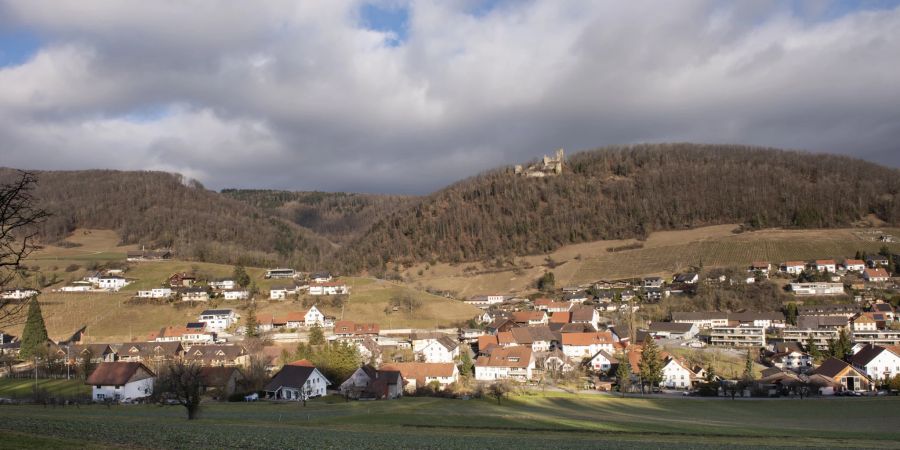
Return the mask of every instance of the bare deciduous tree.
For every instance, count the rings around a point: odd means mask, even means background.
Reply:
[[[38,247],[34,242],[39,230],[39,226],[49,214],[36,206],[32,193],[38,179],[32,172],[18,171],[14,180],[0,184],[0,287],[8,286],[17,278],[24,277],[23,260]],[[8,300],[0,300],[0,326],[7,326],[19,322],[27,302]]]
[[[201,366],[192,363],[186,364],[182,360],[168,365],[166,371],[159,375],[158,381],[159,397],[175,400],[187,409],[188,420],[193,420],[200,408],[201,389]]]

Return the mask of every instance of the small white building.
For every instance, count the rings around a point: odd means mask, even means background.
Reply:
[[[460,356],[460,349],[458,343],[449,337],[445,336],[437,339],[431,339],[416,353],[425,363],[448,363],[453,362]]]
[[[69,293],[76,292],[89,292],[93,290],[93,286],[90,282],[84,281],[76,281],[68,285],[61,287],[59,291]]]
[[[112,291],[117,291],[129,284],[129,282],[124,277],[107,275],[98,278],[97,283],[97,288]]]
[[[866,281],[874,283],[880,283],[888,281],[890,279],[890,275],[888,273],[885,269],[881,267],[865,269],[863,273],[863,277]]]
[[[534,370],[536,366],[532,350],[524,346],[514,346],[505,348],[494,348],[489,356],[479,356],[475,362],[475,380],[480,381],[492,381],[506,379],[525,381],[532,379]]]
[[[237,322],[238,318],[237,314],[231,309],[208,309],[210,310],[205,310],[200,313],[198,321],[206,324],[206,331],[213,332],[219,332],[224,331]]]
[[[327,282],[325,283],[311,283],[309,286],[309,295],[317,296],[324,295],[345,295],[349,294],[349,287],[345,284],[341,282]]]
[[[148,290],[141,290],[137,292],[137,297],[142,298],[151,298],[155,299],[168,298],[173,295],[173,289],[166,287],[161,288],[155,288]]]
[[[147,397],[152,395],[155,375],[150,369],[140,362],[102,362],[94,370],[84,383],[92,386],[92,399],[96,402],[117,401],[129,401]]]
[[[250,295],[249,290],[243,289],[233,289],[229,290],[225,290],[223,293],[223,298],[226,300],[245,300],[249,299]]]
[[[11,289],[3,290],[0,298],[7,300],[19,300],[26,299],[30,298],[39,294],[39,291],[32,289],[15,288],[17,289]]]
[[[843,264],[845,270],[849,272],[855,272],[860,273],[864,271],[866,267],[865,261],[861,260],[853,259],[846,259]]]
[[[814,262],[814,266],[818,272],[825,272],[834,273],[837,266],[835,260],[817,260]]]
[[[789,261],[784,263],[780,266],[780,270],[784,273],[792,275],[797,275],[803,272],[806,266],[805,262],[799,261]]]
[[[865,345],[850,358],[851,365],[865,372],[865,374],[874,380],[886,380],[892,378],[900,373],[900,355],[885,347],[881,346]]]
[[[316,368],[309,365],[294,365],[290,364],[284,366],[263,389],[272,399],[290,400],[299,401],[326,395],[327,387],[332,384]]]
[[[232,279],[220,279],[214,280],[209,282],[209,287],[216,290],[232,290],[237,287],[237,283]]]
[[[667,388],[682,389],[691,389],[695,375],[686,365],[675,358],[668,357],[663,368],[663,378],[660,385]]]

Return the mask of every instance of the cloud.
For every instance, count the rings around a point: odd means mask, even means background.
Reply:
[[[790,8],[779,2],[725,3],[699,0],[680,3],[678,8],[660,8],[657,2],[589,2],[554,0],[500,2],[409,0],[307,2],[125,1],[109,3],[34,0],[0,3],[0,26],[26,31],[42,44],[28,59],[0,68],[0,137],[4,165],[49,169],[102,168],[171,170],[193,177],[214,188],[244,187],[424,193],[491,167],[525,161],[562,146],[571,151],[615,144],[667,141],[742,143],[842,153],[900,166],[900,87],[894,79],[900,67],[900,8],[846,10],[830,4]]]

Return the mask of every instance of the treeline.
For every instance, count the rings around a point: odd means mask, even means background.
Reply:
[[[653,231],[679,229],[726,223],[742,223],[751,228],[776,227],[809,228],[843,227],[872,213],[891,224],[900,223],[900,171],[847,157],[735,146],[663,144],[608,148],[573,155],[566,163],[563,176],[540,179],[516,177],[508,166],[456,183],[380,220],[362,237],[347,247],[340,260],[350,268],[383,268],[387,262],[398,263],[429,260],[460,262],[516,255],[545,253],[567,244],[606,239],[643,238]]]
[[[223,196],[179,175],[161,172],[126,172],[102,170],[84,171],[58,171],[36,172],[38,182],[34,193],[40,207],[53,214],[43,225],[42,242],[53,243],[63,240],[76,228],[112,229],[118,232],[123,244],[140,244],[152,248],[174,248],[180,258],[258,266],[289,264],[298,268],[314,269],[319,266],[330,246],[326,241],[288,221],[273,216],[255,207]],[[12,176],[13,170],[1,169],[0,178]]]
[[[252,205],[291,221],[303,227],[310,229],[333,242],[340,244],[348,242],[362,235],[371,225],[392,212],[416,201],[416,197],[389,195],[363,194],[354,193],[300,192],[273,190],[225,189],[223,195]]]

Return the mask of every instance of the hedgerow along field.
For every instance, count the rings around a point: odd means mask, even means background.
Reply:
[[[899,448],[900,398],[875,398],[779,400],[624,398],[613,396],[537,393],[504,399],[499,406],[493,399],[463,400],[409,397],[393,401],[353,402],[313,400],[305,407],[297,403],[282,404],[264,403],[205,404],[198,421],[186,422],[183,407],[146,405],[59,407],[27,406],[0,406],[0,442],[9,447],[74,448],[120,447],[165,448],[541,448],[726,448],[796,447]]]

